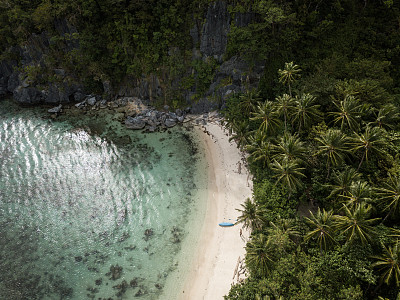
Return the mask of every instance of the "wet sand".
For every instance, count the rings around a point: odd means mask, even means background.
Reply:
[[[180,294],[180,299],[186,299],[195,300],[199,299],[214,300],[223,299],[223,296],[228,294],[231,285],[245,276],[234,276],[239,256],[243,260],[245,252],[245,242],[249,233],[242,231],[243,236],[240,235],[241,224],[231,227],[219,227],[218,222],[230,222],[234,223],[240,214],[237,210],[247,197],[251,197],[252,183],[248,177],[248,173],[242,160],[242,156],[234,141],[230,142],[226,132],[218,123],[210,123],[197,128],[206,150],[206,157],[208,164],[208,198],[206,215],[199,240],[199,245],[188,277]]]

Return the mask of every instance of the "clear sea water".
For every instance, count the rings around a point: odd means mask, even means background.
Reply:
[[[105,111],[96,116],[82,115],[72,116],[51,120],[44,108],[20,108],[8,100],[0,100],[0,299],[167,299],[161,295],[169,294],[172,300],[177,283],[168,283],[177,271],[184,274],[190,260],[191,248],[195,247],[196,237],[204,216],[205,198],[200,196],[206,189],[206,170],[203,151],[199,150],[195,136],[186,128],[178,127],[167,132],[147,134],[126,129],[115,119],[115,115]]]

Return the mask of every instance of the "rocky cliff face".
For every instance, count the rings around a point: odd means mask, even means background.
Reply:
[[[209,6],[204,24],[201,33],[201,38],[200,49],[201,53],[205,56],[213,56],[217,61],[221,62],[226,49],[228,39],[228,35],[230,24],[230,16],[228,12],[226,2],[220,1],[216,1]]]
[[[184,95],[187,105],[192,107],[194,113],[206,112],[222,106],[226,98],[232,93],[242,91],[250,83],[257,82],[263,71],[262,67],[250,69],[247,63],[239,57],[233,57],[227,61],[222,60],[227,47],[230,24],[232,20],[227,8],[227,3],[223,1],[215,1],[208,6],[203,22],[196,22],[190,33],[193,40],[193,59],[201,59],[205,60],[212,58],[220,65],[215,70],[214,78],[206,92],[202,92],[193,101],[193,94],[199,94],[196,85]],[[45,67],[46,58],[50,50],[51,41],[45,32],[39,35],[33,34],[25,46],[12,49],[13,53],[20,57],[20,62],[13,60],[5,60],[0,62],[0,97],[11,93],[15,100],[23,104],[35,104],[42,103],[55,104],[82,101],[86,96],[82,86],[69,80],[71,76],[61,69],[52,70],[58,81],[54,83],[47,83],[40,85],[31,78],[29,70]],[[149,74],[139,78],[127,78],[117,87],[111,87],[108,81],[103,82],[104,92],[116,97],[137,97],[148,103],[155,99],[163,97],[165,90],[156,75]],[[55,22],[55,28],[62,37],[75,33],[76,29],[63,20]],[[253,13],[237,13],[233,20],[237,26],[247,26],[254,18]],[[79,47],[79,41],[67,38],[62,50],[67,52]],[[187,71],[197,76],[196,70],[192,69]],[[179,77],[175,81],[175,86],[179,85]]]
[[[33,34],[31,36],[24,46],[14,47],[10,52],[15,56],[19,57],[19,63],[15,60],[4,60],[0,62],[0,97],[11,93],[16,101],[22,104],[29,105],[43,103],[55,104],[76,101],[80,101],[82,93],[82,85],[72,83],[67,79],[67,75],[63,69],[56,69],[52,70],[55,76],[59,79],[59,83],[48,83],[44,85],[39,85],[32,77],[29,73],[29,70],[36,70],[39,74],[35,74],[40,78],[40,70],[46,66],[46,59],[50,50],[51,40],[44,31],[41,35]],[[69,35],[77,31],[65,21],[58,20],[55,24],[55,28],[61,36]],[[70,39],[66,39],[64,51],[70,51],[79,46],[78,42]]]

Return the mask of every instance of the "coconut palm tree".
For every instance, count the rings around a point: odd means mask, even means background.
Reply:
[[[334,183],[330,185],[330,186],[332,190],[329,196],[329,198],[335,196],[343,198],[350,196],[350,188],[353,182],[356,181],[360,180],[361,176],[355,169],[348,167],[341,172],[338,172],[334,174]]]
[[[367,126],[363,134],[359,134],[355,133],[354,137],[352,138],[353,152],[358,150],[362,152],[362,157],[357,170],[360,168],[365,158],[368,162],[368,155],[371,155],[373,153],[379,154],[383,152],[382,147],[384,147],[386,143],[383,137],[383,132],[379,127],[375,127],[371,128],[372,127]]]
[[[263,211],[261,207],[254,202],[249,198],[247,198],[244,203],[245,204],[241,204],[242,208],[243,209],[235,209],[240,212],[241,212],[241,214],[238,218],[237,224],[238,223],[243,223],[243,228],[247,229],[248,228],[252,231],[261,229],[264,223],[263,215]]]
[[[294,192],[300,187],[304,185],[301,181],[301,177],[306,177],[303,172],[304,172],[305,168],[301,167],[297,161],[293,160],[284,159],[281,163],[276,160],[270,165],[272,169],[275,174],[274,177],[278,180],[275,182],[281,184],[288,189],[289,197]]]
[[[299,162],[302,162],[304,158],[306,150],[304,144],[298,136],[297,134],[293,135],[289,133],[284,133],[279,139],[277,143],[273,148],[274,153],[273,158],[279,161],[287,160],[291,161],[296,160]]]
[[[291,63],[285,63],[284,69],[283,70],[279,69],[278,71],[280,78],[279,76],[279,81],[283,83],[284,84],[288,84],[289,91],[289,95],[292,96],[291,89],[291,83],[295,82],[300,76],[301,69],[300,69],[298,65],[294,64],[294,62],[289,62]]]
[[[302,94],[300,97],[296,97],[294,102],[295,104],[292,115],[291,116],[293,124],[297,124],[299,132],[302,128],[307,129],[312,123],[312,122],[319,118],[320,114],[319,105],[315,104],[316,98],[310,94]]]
[[[363,202],[367,203],[371,201],[371,196],[372,190],[368,183],[365,181],[361,181],[359,180],[352,183],[349,190],[348,196],[343,196],[347,199],[346,203],[348,207],[351,207],[357,204],[363,203]]]
[[[271,239],[269,239],[263,234],[257,234],[252,236],[251,240],[247,243],[246,248],[246,255],[245,257],[246,265],[251,272],[256,274],[253,275],[264,277],[269,273],[272,267],[276,257],[276,247],[273,243]]]
[[[391,104],[386,104],[377,111],[377,114],[375,110],[375,120],[367,124],[371,126],[376,126],[384,129],[389,130],[393,129],[393,125],[398,121],[400,116],[399,113],[398,109],[395,105]]]
[[[383,252],[380,256],[373,256],[376,260],[372,265],[373,267],[377,267],[379,272],[381,273],[381,281],[389,285],[393,280],[397,287],[400,286],[400,250],[399,241],[392,247],[387,247],[382,244]]]
[[[389,215],[398,214],[400,213],[400,176],[392,176],[390,173],[388,181],[384,183],[384,187],[380,188],[377,188],[377,194],[378,198],[384,206],[384,211],[388,211],[388,215],[384,218],[386,219]]]
[[[240,105],[239,105],[241,110],[246,116],[250,116],[251,112],[253,112],[255,109],[258,103],[261,99],[259,96],[259,92],[254,89],[250,90],[247,90],[243,93],[239,95]]]
[[[334,99],[333,103],[337,109],[337,111],[329,113],[329,115],[333,116],[335,124],[339,123],[342,130],[345,128],[349,128],[352,131],[356,131],[359,129],[361,116],[365,109],[365,107],[359,103],[358,99],[351,95],[346,95],[343,101],[338,101]]]
[[[235,122],[235,121],[231,123],[231,132],[232,136],[229,138],[229,142],[230,141],[234,140],[236,142],[239,149],[243,150],[246,145],[248,144],[249,130],[249,126],[247,122],[245,121],[239,122]]]
[[[321,251],[326,251],[331,245],[335,243],[333,225],[334,220],[332,211],[325,211],[325,209],[320,210],[320,208],[318,208],[317,214],[313,214],[310,210],[310,217],[305,217],[306,222],[310,225],[311,229],[305,236],[305,240],[307,241],[311,239],[316,239]]]
[[[284,117],[284,119],[285,133],[287,130],[287,121],[288,117],[292,114],[294,107],[294,100],[291,96],[287,94],[284,94],[281,96],[276,97],[276,104],[275,104],[277,111],[278,115]]]
[[[294,240],[297,237],[301,235],[297,228],[296,223],[294,219],[285,219],[279,218],[274,222],[270,222],[270,226],[267,230],[269,239],[271,239],[276,246],[280,251],[285,251],[290,247],[295,245]]]
[[[249,154],[249,159],[254,162],[261,162],[263,167],[265,167],[269,164],[270,160],[270,156],[272,145],[269,140],[265,139],[261,134],[257,133],[256,132],[255,136],[250,136],[249,139],[249,144],[246,146],[246,150]]]
[[[350,141],[348,137],[341,131],[336,129],[329,129],[323,133],[318,137],[316,137],[316,140],[319,144],[318,148],[317,155],[327,155],[327,173],[328,173],[327,177],[329,177],[330,170],[330,166],[337,166],[342,164],[347,154],[350,150]]]
[[[278,116],[274,103],[270,101],[265,101],[264,103],[260,103],[256,108],[254,113],[252,113],[253,117],[249,119],[252,120],[261,120],[261,123],[258,131],[262,133],[264,133],[264,135],[268,135],[268,133],[273,133],[280,126],[281,122]]]
[[[370,242],[375,234],[375,231],[372,224],[379,220],[379,218],[370,219],[370,217],[372,208],[373,207],[365,203],[357,204],[350,208],[345,205],[343,207],[344,215],[335,215],[335,227],[337,231],[339,231],[346,236],[348,242],[352,243],[360,241],[363,244]]]

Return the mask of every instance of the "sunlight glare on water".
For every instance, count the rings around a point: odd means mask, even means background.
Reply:
[[[177,128],[168,133],[156,133],[148,135],[126,130],[120,124],[105,116],[101,121],[92,118],[90,122],[106,129],[95,134],[83,126],[88,120],[83,119],[63,121],[49,121],[42,109],[21,109],[8,101],[0,101],[0,295],[6,299],[112,299],[139,297],[143,299],[159,299],[169,274],[176,268],[176,256],[189,229],[185,225],[192,216],[202,214],[194,200],[196,191],[204,188],[196,175],[201,155],[197,151],[190,135],[185,128]],[[105,128],[100,122],[108,124]]]

